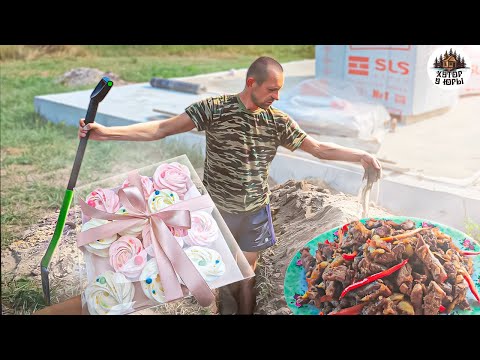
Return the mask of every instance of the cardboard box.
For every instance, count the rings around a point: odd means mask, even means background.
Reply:
[[[328,77],[349,81],[358,89],[359,93],[369,99],[377,101],[386,107],[391,114],[402,116],[418,115],[453,106],[458,100],[458,91],[446,91],[435,86],[429,78],[427,71],[427,64],[430,54],[441,45],[316,45],[316,78]]]
[[[80,265],[80,282],[84,288],[82,295],[82,309],[85,314],[106,315],[127,314],[193,295],[202,306],[209,306],[215,300],[213,289],[254,276],[253,272],[242,252],[187,157],[183,155],[156,164],[74,189],[77,216],[81,216],[82,225],[77,237],[77,244],[84,260]]]

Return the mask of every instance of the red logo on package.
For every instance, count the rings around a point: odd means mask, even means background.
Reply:
[[[369,72],[368,73],[369,67],[369,58],[367,57],[353,56],[349,56],[348,61],[348,74],[367,76],[368,76]]]

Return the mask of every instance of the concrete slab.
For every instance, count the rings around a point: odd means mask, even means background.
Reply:
[[[105,99],[99,104],[96,121],[106,126],[125,125],[147,121],[160,116],[152,110],[158,107],[174,113],[182,113],[185,107],[194,102],[213,95],[215,93],[189,94],[151,87],[149,83],[140,83],[131,85],[113,87]],[[64,122],[69,125],[77,125],[79,119],[85,117],[89,102],[91,90],[66,93],[38,96],[34,100],[35,111],[52,122]]]

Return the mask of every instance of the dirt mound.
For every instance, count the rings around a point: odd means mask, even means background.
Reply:
[[[79,68],[73,69],[63,74],[57,81],[68,86],[74,86],[95,85],[99,82],[102,77],[107,76],[113,81],[115,86],[124,85],[128,84],[128,82],[124,81],[117,75],[111,72],[104,72],[98,69],[92,68],[83,68]]]
[[[307,242],[319,234],[334,227],[344,224],[358,217],[358,202],[356,197],[339,193],[334,194],[319,182],[316,186],[313,182],[291,180],[272,188],[271,205],[277,244],[263,253],[257,271],[257,286],[259,303],[257,309],[258,314],[290,314],[283,296],[283,284],[285,271],[292,257]],[[41,292],[40,262],[52,237],[58,216],[58,212],[49,215],[24,233],[23,237],[2,251],[2,288],[6,279],[25,277],[33,280]],[[82,261],[81,254],[76,248],[76,232],[82,224],[74,222],[81,217],[76,217],[71,208],[61,241],[51,263],[50,282],[53,289],[52,303],[60,302],[80,292],[79,275],[79,265]],[[141,311],[140,314],[207,314],[215,312],[214,306],[205,309],[200,307],[192,297],[151,309]],[[384,216],[389,214],[383,210],[371,205],[369,216]]]

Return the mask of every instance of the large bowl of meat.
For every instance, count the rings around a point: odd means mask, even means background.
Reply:
[[[293,313],[299,315],[395,315],[480,314],[480,245],[465,233],[445,225],[428,220],[409,217],[389,217],[361,219],[330,230],[319,235],[310,241],[293,257],[286,271],[284,286],[285,299]]]

